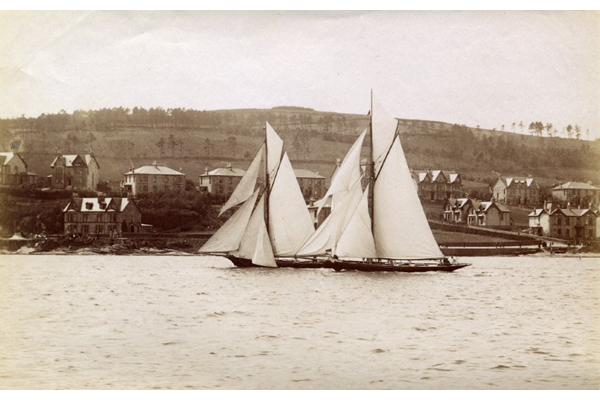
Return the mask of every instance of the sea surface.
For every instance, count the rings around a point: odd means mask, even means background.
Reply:
[[[508,257],[460,258],[474,265],[453,273],[390,273],[336,272],[324,269],[236,269],[224,258],[193,256],[110,256],[0,255],[0,389],[600,389],[600,258]]]

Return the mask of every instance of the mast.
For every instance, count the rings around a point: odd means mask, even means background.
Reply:
[[[369,114],[370,116],[369,128],[370,134],[369,136],[370,140],[370,147],[368,163],[369,173],[368,205],[370,220],[371,218],[371,230],[374,234],[374,215],[373,202],[375,177],[373,151],[373,91],[371,88],[371,109]]]
[[[270,234],[269,229],[269,204],[270,182],[268,160],[268,149],[267,130],[266,121],[265,123],[264,131],[265,133],[265,153],[264,157],[265,163],[265,191],[263,196],[266,196],[264,210],[265,222],[267,234]]]

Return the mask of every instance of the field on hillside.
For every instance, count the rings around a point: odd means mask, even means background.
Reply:
[[[6,151],[15,137],[21,140],[20,152],[28,162],[29,170],[43,176],[51,173],[50,164],[58,152],[69,154],[94,152],[100,163],[102,178],[114,181],[120,180],[130,167],[151,164],[154,160],[177,170],[181,169],[193,180],[205,170],[231,163],[245,169],[262,144],[264,124],[267,120],[283,139],[295,167],[313,169],[328,178],[336,160],[343,157],[355,139],[368,125],[368,116],[317,111],[293,107],[281,107],[268,110],[227,110],[213,111],[142,109],[127,110],[122,108],[82,111],[0,121],[0,149]],[[492,182],[499,174],[536,177],[540,183],[547,185],[570,180],[598,182],[600,166],[600,142],[524,135],[502,131],[468,127],[445,122],[400,119],[399,132],[409,166],[416,169],[442,169],[459,171],[465,180]]]

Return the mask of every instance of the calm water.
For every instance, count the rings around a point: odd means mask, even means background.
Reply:
[[[91,389],[117,388],[148,389],[520,389],[599,389],[600,381],[600,259],[523,258],[471,258],[472,266],[452,274],[436,273],[419,274],[336,272],[327,270],[255,269],[228,268],[229,262],[221,258],[146,256],[4,256],[0,256],[0,388]]]

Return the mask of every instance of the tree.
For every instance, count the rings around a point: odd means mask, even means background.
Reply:
[[[575,131],[575,136],[577,140],[580,140],[581,138],[581,127],[580,127],[577,125],[576,124],[574,129]]]
[[[515,133],[516,127],[516,123],[513,122],[511,125],[511,130],[512,128],[513,133]]]
[[[521,134],[523,134],[523,130],[524,126],[523,121],[520,121],[519,125],[521,132]]]
[[[585,134],[588,140],[590,140],[590,130],[588,129],[586,129],[586,133]]]
[[[292,145],[297,155],[297,157],[299,157],[301,153],[303,147],[298,134],[295,134],[293,138],[293,142]]]
[[[550,123],[546,123],[545,128],[548,136],[551,137],[552,137],[552,133],[553,125]]]
[[[168,138],[168,143],[171,150],[171,155],[173,158],[174,154],[174,150],[177,143],[177,142],[175,139],[173,134],[171,133]]]
[[[503,123],[500,128],[501,131],[505,131],[505,126]]]
[[[237,157],[236,156],[237,142],[237,138],[234,136],[229,136],[227,140],[227,145],[229,148],[231,152],[233,158]]]
[[[156,145],[159,149],[159,153],[161,158],[164,152],[165,141],[164,138],[161,137],[157,143],[156,144]]]
[[[571,139],[573,135],[573,127],[569,124],[566,129],[568,138],[570,138]]]

